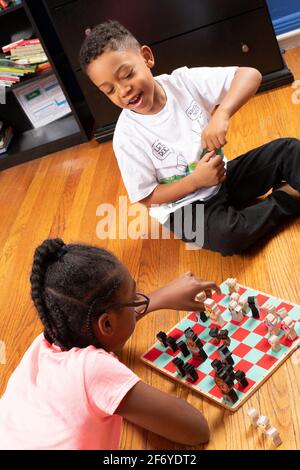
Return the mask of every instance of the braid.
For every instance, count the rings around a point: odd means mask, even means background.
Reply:
[[[45,328],[44,333],[46,339],[52,343],[55,341],[56,337],[48,310],[44,300],[44,282],[45,274],[49,261],[53,260],[57,255],[58,250],[64,246],[64,242],[59,239],[55,239],[51,240],[45,240],[35,251],[31,275],[30,279],[31,285],[31,293],[32,299],[42,322]]]
[[[35,251],[30,281],[32,299],[44,326],[44,335],[48,342],[54,343],[64,350],[68,350],[74,347],[85,347],[91,344],[100,347],[94,336],[92,328],[92,319],[95,311],[102,311],[115,296],[122,281],[122,274],[120,274],[120,263],[115,256],[106,250],[90,246],[75,244],[65,245],[61,239],[55,239],[44,241]]]

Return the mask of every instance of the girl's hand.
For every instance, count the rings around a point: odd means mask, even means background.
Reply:
[[[201,138],[201,142],[202,148],[210,150],[215,150],[223,146],[227,143],[226,136],[229,126],[229,118],[226,112],[218,108],[213,115],[209,123],[202,132]]]
[[[220,293],[220,287],[213,281],[205,281],[194,275],[190,272],[187,272],[164,286],[154,293],[156,298],[154,303],[157,303],[157,307],[150,310],[164,309],[185,310],[199,310],[204,306],[199,302],[194,299],[198,293],[203,291],[208,295],[210,295],[212,289]]]

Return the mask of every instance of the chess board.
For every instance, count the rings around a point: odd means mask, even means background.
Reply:
[[[220,359],[217,349],[222,343],[215,345],[209,334],[209,329],[216,325],[209,318],[204,322],[198,322],[195,312],[190,312],[166,334],[172,336],[178,341],[182,340],[186,342],[184,332],[188,327],[192,328],[204,344],[203,348],[208,357],[205,361],[194,359],[191,354],[185,358],[180,350],[173,352],[171,348],[166,348],[158,341],[147,350],[141,357],[142,361],[177,381],[193,389],[207,398],[232,411],[236,411],[272,374],[300,345],[300,306],[245,286],[240,286],[239,294],[245,296],[256,296],[257,301],[260,308],[260,319],[253,319],[250,310],[243,316],[243,320],[239,322],[232,320],[228,307],[230,300],[227,286],[224,281],[221,285],[221,294],[214,293],[212,297],[218,306],[226,323],[222,328],[228,330],[231,343],[228,347],[232,354],[234,370],[243,370],[250,385],[243,389],[240,384],[236,383],[234,388],[238,396],[238,401],[234,404],[223,398],[220,390],[216,385],[214,379],[214,371],[210,363],[215,359]],[[269,336],[267,327],[263,322],[266,313],[264,306],[271,303],[278,309],[285,308],[290,316],[296,323],[295,329],[298,336],[293,341],[289,340],[281,328],[279,335],[281,348],[279,352],[274,352],[267,340]],[[190,379],[181,377],[172,361],[175,357],[179,357],[185,362],[191,363],[198,372],[198,378],[194,383]]]

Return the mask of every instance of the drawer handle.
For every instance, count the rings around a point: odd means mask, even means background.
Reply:
[[[248,53],[250,50],[249,46],[247,44],[243,43],[242,44],[241,48],[243,53]]]

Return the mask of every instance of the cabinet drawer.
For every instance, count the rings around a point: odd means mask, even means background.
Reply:
[[[84,30],[88,27],[93,27],[103,21],[110,19],[116,19],[126,26],[137,38],[141,43],[150,45],[199,28],[261,7],[265,5],[264,0],[158,0],[91,0],[87,2],[83,0],[44,0],[47,5],[54,24],[65,51],[74,69],[78,69],[78,53],[82,42],[85,36]]]
[[[234,65],[255,67],[263,74],[267,74],[283,68],[283,62],[279,48],[268,13],[266,8],[262,8],[216,24],[201,28],[195,31],[156,45],[152,46],[156,61],[155,75],[163,72],[170,73],[173,69],[183,65],[192,66],[223,66]]]

